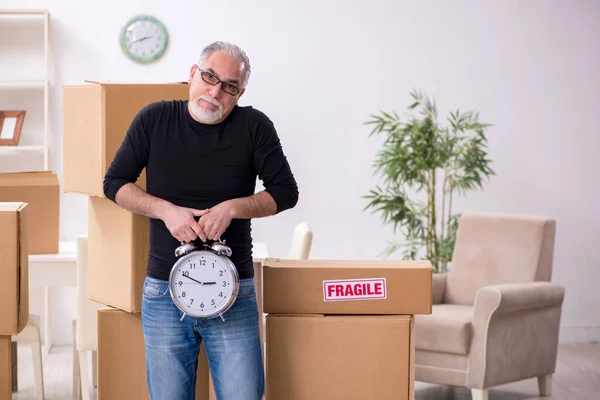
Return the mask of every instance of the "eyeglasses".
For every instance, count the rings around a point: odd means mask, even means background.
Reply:
[[[240,88],[230,83],[225,82],[221,80],[213,74],[207,71],[202,70],[197,66],[203,81],[213,86],[215,86],[221,83],[221,90],[230,95],[235,96],[239,94],[241,90]]]

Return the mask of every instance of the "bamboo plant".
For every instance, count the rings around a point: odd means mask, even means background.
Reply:
[[[400,250],[404,259],[427,259],[431,261],[435,273],[445,273],[452,258],[459,217],[453,210],[454,195],[464,195],[469,191],[483,188],[483,183],[496,173],[490,167],[491,161],[488,157],[486,131],[490,124],[480,123],[478,113],[473,111],[462,112],[450,112],[446,127],[439,124],[436,102],[419,91],[412,91],[410,95],[414,101],[407,109],[412,112],[418,111],[418,115],[410,114],[403,120],[394,110],[391,114],[380,110],[380,115],[374,115],[365,123],[373,126],[370,136],[381,134],[385,136],[382,149],[378,152],[374,162],[375,174],[381,176],[383,182],[363,198],[370,200],[365,209],[380,214],[384,223],[392,224],[394,234],[401,233],[403,240],[389,242],[382,255],[387,257]]]

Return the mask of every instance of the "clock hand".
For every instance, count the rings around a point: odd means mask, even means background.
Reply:
[[[144,37],[134,40],[131,42],[132,44],[138,42],[146,40],[152,38],[152,36],[144,36]]]
[[[216,282],[201,282],[187,275],[185,275],[183,276],[198,283],[202,285],[212,284],[216,284]]]

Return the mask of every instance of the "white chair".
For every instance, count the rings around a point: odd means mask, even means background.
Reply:
[[[32,319],[36,315],[30,315],[29,321],[23,330],[17,335],[11,337],[11,342],[16,342],[27,341],[31,342],[31,347],[34,372],[34,379],[36,391],[36,400],[44,400],[44,391],[43,368],[42,362],[41,341],[40,331],[39,327]]]
[[[290,252],[288,258],[293,259],[306,260],[309,256],[312,244],[313,237],[313,233],[310,225],[306,222],[301,222],[295,226],[293,234]]]
[[[97,310],[108,307],[87,298],[88,244],[88,235],[79,235],[77,238],[77,318],[74,323],[73,364],[73,398],[78,399],[80,394],[83,400],[90,400],[90,387],[88,363],[88,352],[92,353],[92,383],[93,387],[97,387],[97,356],[96,358],[98,344],[97,331]]]

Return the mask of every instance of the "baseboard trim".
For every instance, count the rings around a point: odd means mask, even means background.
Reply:
[[[565,324],[560,326],[560,330],[559,343],[579,342],[600,342],[600,324]]]

